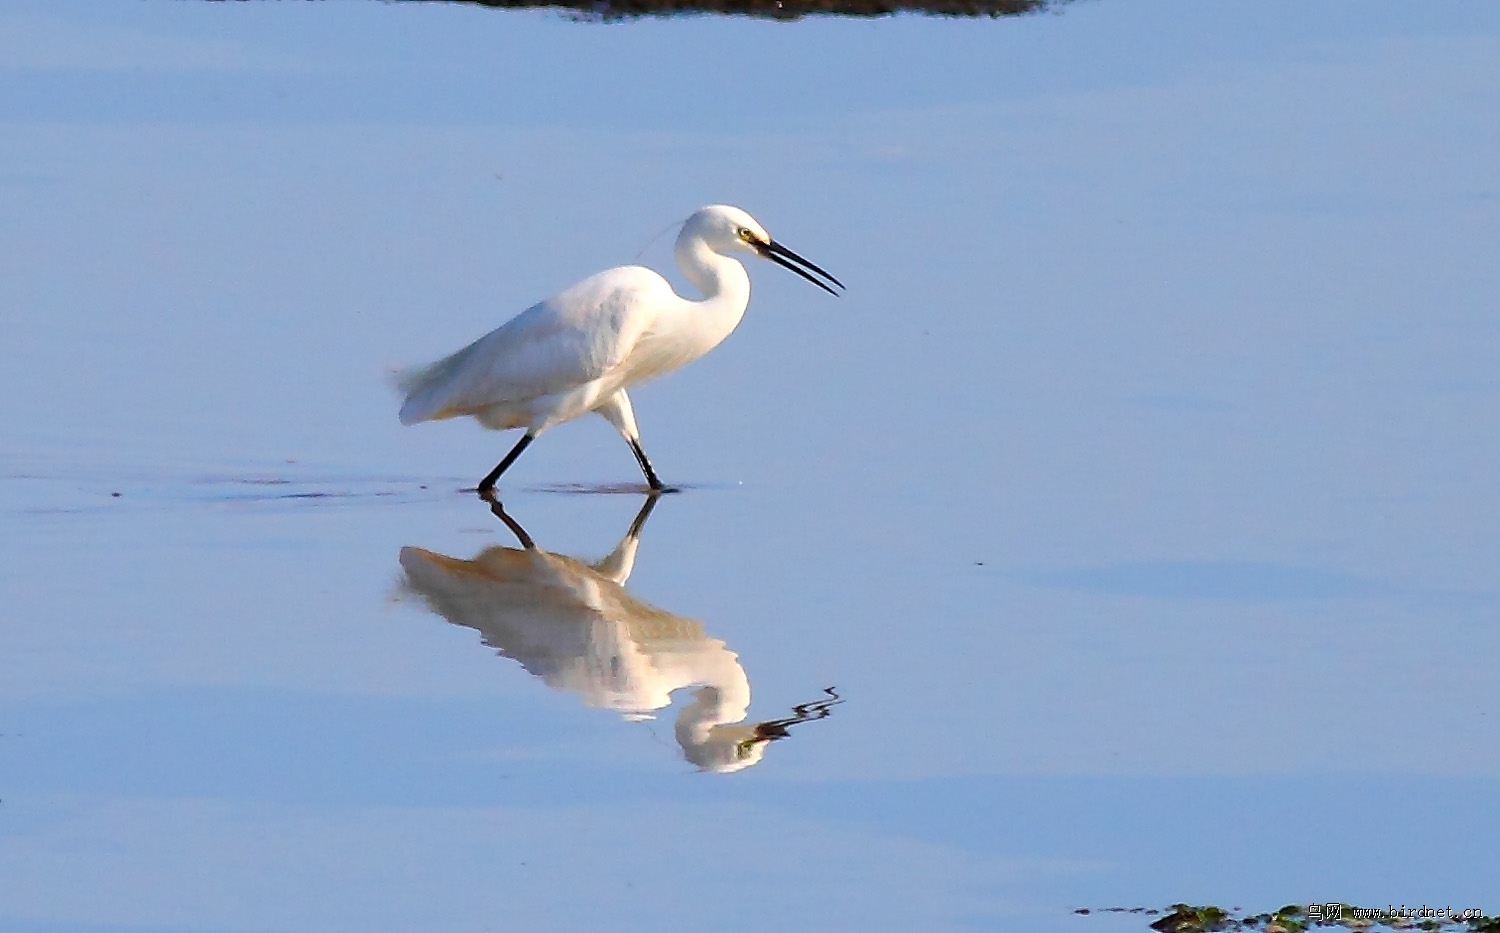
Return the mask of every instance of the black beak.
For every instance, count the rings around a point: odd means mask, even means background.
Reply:
[[[763,244],[754,244],[759,255],[797,274],[813,284],[836,296],[838,292],[814,275],[819,276],[841,289],[846,288],[834,276],[788,249],[773,240]]]

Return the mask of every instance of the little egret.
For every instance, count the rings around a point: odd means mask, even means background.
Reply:
[[[639,266],[623,266],[601,272],[524,311],[505,324],[448,357],[402,374],[398,381],[406,396],[399,417],[403,425],[470,415],[489,429],[525,428],[525,435],[479,484],[476,491],[489,497],[498,478],[543,431],[592,411],[606,418],[627,441],[652,491],[665,489],[642,448],[627,388],[683,366],[713,349],[737,327],[749,303],[750,281],[736,254],[756,255],[785,267],[833,295],[844,286],[835,277],[776,242],[747,212],[727,205],[704,206],[685,221],[675,246],[675,260],[686,278],[704,295],[700,301],[683,298],[655,271]]]

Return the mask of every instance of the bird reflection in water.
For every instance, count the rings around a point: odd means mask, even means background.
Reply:
[[[659,497],[648,496],[623,539],[607,557],[593,564],[540,549],[498,501],[490,500],[491,511],[513,532],[521,548],[489,547],[468,561],[413,547],[402,548],[403,586],[449,622],[476,630],[485,645],[514,660],[554,689],[576,693],[590,706],[613,710],[634,721],[652,719],[654,711],[670,706],[672,692],[689,686],[698,688],[676,719],[675,736],[687,760],[703,771],[728,773],[759,763],[769,742],[786,737],[791,726],[827,717],[841,699],[829,688],[822,699],[793,708],[791,717],[746,724],[751,686],[736,656],[722,641],[708,636],[698,621],[668,613],[630,595],[623,586],[632,571],[641,532]]]

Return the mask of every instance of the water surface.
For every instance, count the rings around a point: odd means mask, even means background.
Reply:
[[[1499,657],[1500,467],[1496,242],[1500,218],[1500,15],[1476,5],[1093,3],[1006,21],[658,21],[603,25],[461,5],[16,3],[0,11],[0,512],[0,926],[17,930],[937,929],[1142,930],[1141,917],[1072,915],[1073,908],[1144,904],[1437,903],[1494,911],[1500,706],[1486,676]],[[670,265],[668,225],[709,202],[734,202],[851,287],[838,301],[763,263],[744,325],[707,359],[633,394],[647,449],[664,479],[690,488],[658,502],[618,580],[639,494],[577,495],[576,489],[638,482],[630,453],[602,420],[561,426],[534,445],[502,484],[505,508],[576,586],[640,610],[749,697],[709,728],[782,721],[833,686],[843,702],[721,774],[694,763],[676,728],[698,684],[649,698],[538,672],[547,666],[413,591],[410,555],[520,561],[515,534],[464,488],[512,443],[457,421],[402,429],[385,372],[446,353],[580,276],[623,261]],[[630,626],[597,669],[626,672]]]

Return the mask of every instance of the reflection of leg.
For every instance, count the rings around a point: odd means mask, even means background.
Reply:
[[[667,490],[658,478],[638,440],[630,439],[629,443],[634,454],[653,493],[659,493]]]
[[[486,496],[489,502],[492,513],[504,523],[516,537],[522,547],[531,550],[536,550],[536,545],[521,525],[506,513],[501,502],[492,496]]]
[[[643,504],[627,532],[627,538],[638,538],[659,497],[659,493],[654,490],[647,495]]]
[[[619,584],[623,585],[632,572],[642,530],[661,493],[651,489],[646,495],[645,500],[625,534],[610,554],[593,566],[594,570],[602,576]]]
[[[479,484],[476,491],[482,495],[492,490],[501,474],[513,463],[534,439],[534,434],[526,433],[517,444],[503,459]]]

